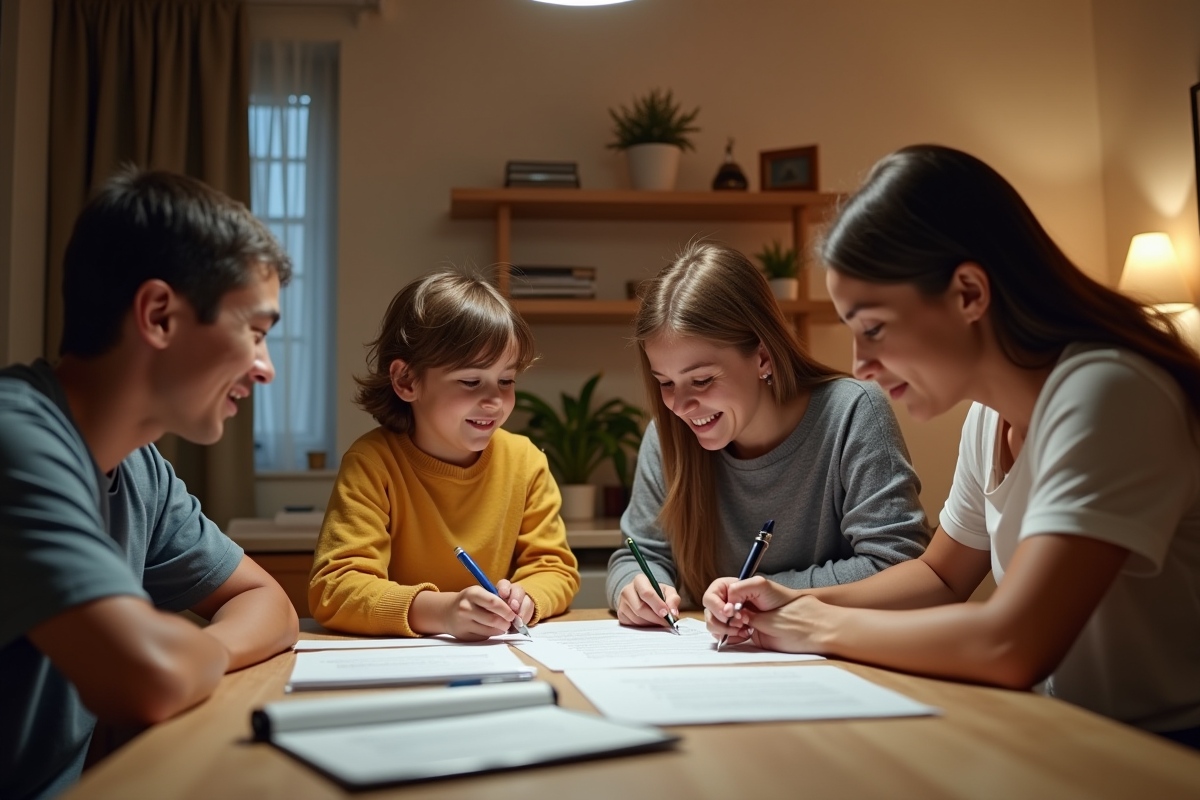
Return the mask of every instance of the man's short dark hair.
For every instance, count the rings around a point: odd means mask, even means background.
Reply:
[[[77,220],[64,257],[64,331],[59,353],[87,358],[97,356],[112,348],[119,340],[121,324],[139,287],[148,280],[161,279],[189,301],[202,324],[215,321],[221,298],[231,290],[250,284],[261,264],[273,270],[285,286],[291,276],[291,260],[271,232],[240,203],[193,178],[164,171],[144,171],[129,166],[105,183],[84,208]]]

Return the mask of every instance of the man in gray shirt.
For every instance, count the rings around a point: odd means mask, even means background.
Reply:
[[[191,179],[165,173],[129,171],[111,180],[80,214],[64,259],[65,325],[59,365],[42,362],[0,370],[0,687],[0,798],[48,798],[68,787],[80,773],[97,715],[116,722],[151,725],[206,699],[226,672],[263,660],[295,643],[297,617],[282,588],[212,524],[151,443],[168,431],[202,444],[215,442],[255,382],[268,383],[274,375],[264,338],[279,314],[278,292],[290,275],[290,261],[268,231],[243,206]],[[186,608],[212,621],[202,629],[174,613]]]

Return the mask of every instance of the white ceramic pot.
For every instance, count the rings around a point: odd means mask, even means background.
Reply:
[[[768,282],[775,297],[780,300],[794,300],[798,299],[799,293],[799,278],[772,278]]]
[[[630,146],[626,150],[632,187],[637,190],[672,191],[675,186],[681,149],[675,145],[660,143],[647,143]]]
[[[595,517],[596,491],[596,486],[589,484],[572,484],[559,486],[562,497],[561,516],[565,519],[590,519]]]

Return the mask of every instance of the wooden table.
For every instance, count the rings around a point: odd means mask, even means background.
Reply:
[[[272,746],[250,742],[249,714],[254,707],[281,699],[295,656],[290,652],[226,677],[209,701],[142,734],[89,772],[64,798],[121,798],[254,800],[359,797],[533,799],[603,798],[607,800],[752,797],[857,798],[1200,798],[1200,754],[1054,699],[1031,694],[916,677],[847,662],[828,662],[946,712],[934,718],[696,726],[673,728],[684,737],[675,750],[455,779],[351,794]],[[563,675],[542,669],[538,677],[554,683],[564,707],[594,710]],[[606,618],[609,612],[590,610],[570,612],[563,620]]]

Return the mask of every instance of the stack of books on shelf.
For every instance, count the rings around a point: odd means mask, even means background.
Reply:
[[[547,266],[513,266],[510,270],[510,296],[515,299],[528,298],[575,298],[590,299],[595,297],[595,267]]]
[[[576,162],[520,161],[510,161],[506,164],[505,187],[539,187],[580,188]]]

